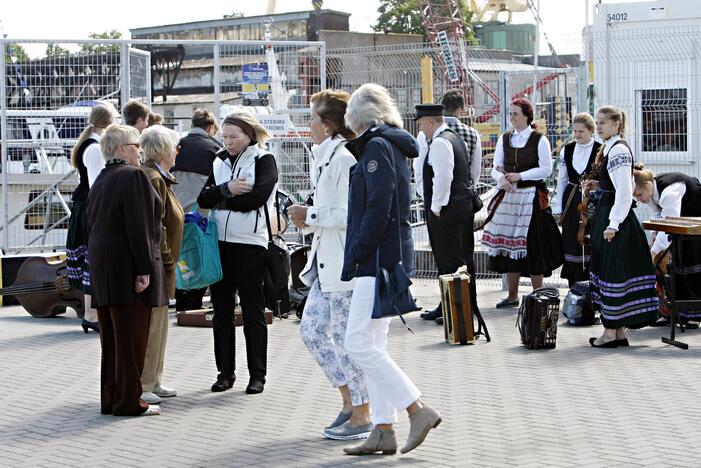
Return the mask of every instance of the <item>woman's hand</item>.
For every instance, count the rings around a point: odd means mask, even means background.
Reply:
[[[504,175],[504,177],[512,183],[522,180],[522,177],[520,173],[516,172],[517,173],[512,172]]]
[[[149,286],[150,282],[150,275],[137,275],[135,279],[134,286],[135,292],[140,293],[142,292]]]
[[[290,219],[297,228],[302,228],[306,226],[306,222],[308,207],[302,205],[296,204],[287,208],[287,212]]]
[[[499,188],[505,191],[509,192],[513,190],[511,183],[505,175],[501,179],[499,184]]]
[[[588,197],[590,192],[595,191],[599,188],[599,182],[595,180],[588,180],[584,183],[583,187],[584,191],[584,195]]]
[[[240,177],[236,179],[232,179],[228,184],[228,187],[231,194],[235,196],[250,192],[252,190],[252,186],[247,182],[246,183],[246,178]]]
[[[614,238],[616,234],[617,231],[613,229],[608,229],[608,228],[604,230],[603,234],[603,238],[609,242],[611,242]]]

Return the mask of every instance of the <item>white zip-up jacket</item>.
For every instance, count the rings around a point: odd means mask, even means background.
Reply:
[[[300,279],[310,287],[318,277],[322,293],[353,290],[353,282],[340,281],[343,263],[346,237],[348,196],[350,169],[356,162],[355,158],[345,147],[345,141],[339,134],[335,138],[328,138],[312,151],[314,158],[310,164],[310,177],[314,190],[314,205],[307,212],[305,233],[313,233],[313,240],[307,264],[300,274]]]
[[[277,184],[277,170],[274,157],[266,150],[255,145],[251,145],[235,159],[230,157],[225,151],[215,159],[212,173],[205,189],[198,198],[199,205],[203,208],[213,208],[210,216],[217,222],[218,240],[224,242],[257,245],[267,248],[269,238],[266,223],[264,205],[267,204],[269,213],[274,214],[274,200]],[[235,196],[228,193],[226,186],[231,179],[243,177],[254,187],[251,192]],[[258,173],[264,169],[266,174]]]

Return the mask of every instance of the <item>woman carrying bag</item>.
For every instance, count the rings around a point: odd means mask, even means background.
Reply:
[[[430,430],[441,422],[440,414],[420,400],[420,392],[387,353],[387,337],[390,317],[372,319],[376,303],[376,275],[380,269],[394,272],[397,267],[409,274],[413,272],[413,241],[409,222],[410,202],[410,176],[406,159],[418,156],[418,145],[412,136],[401,128],[401,117],[385,88],[375,84],[365,84],[354,92],[349,103],[345,119],[348,125],[359,137],[346,145],[358,162],[351,171],[348,210],[348,222],[342,280],[347,281],[355,278],[345,339],[345,347],[350,356],[365,373],[374,427],[367,440],[357,446],[343,449],[349,455],[366,455],[378,452],[385,454],[396,454],[397,443],[393,427],[397,417],[397,408],[407,410],[411,425],[408,438],[401,452],[406,453],[422,443]]]
[[[217,223],[220,256],[223,275],[222,280],[210,286],[214,312],[213,326],[215,357],[219,373],[216,381],[210,389],[214,392],[226,391],[233,386],[235,379],[235,329],[234,325],[235,293],[240,297],[249,374],[249,383],[245,392],[251,394],[261,393],[264,389],[267,364],[267,326],[264,314],[264,297],[263,286],[269,237],[266,226],[266,210],[273,213],[273,202],[278,176],[275,158],[263,147],[270,136],[266,129],[250,114],[245,112],[235,112],[225,117],[222,128],[225,150],[219,153],[213,165],[213,171],[197,200],[199,207],[214,210],[211,216]]]

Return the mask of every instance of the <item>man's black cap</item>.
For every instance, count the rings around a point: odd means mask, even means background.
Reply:
[[[414,119],[415,121],[423,117],[436,116],[444,116],[444,106],[441,104],[420,104],[415,106],[416,111]]]

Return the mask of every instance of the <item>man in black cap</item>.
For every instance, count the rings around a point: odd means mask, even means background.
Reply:
[[[437,267],[439,275],[453,273],[465,264],[472,279],[470,283],[473,312],[479,315],[476,299],[475,271],[473,258],[474,246],[472,200],[472,188],[475,178],[479,176],[481,153],[477,156],[480,160],[472,162],[464,140],[446,125],[443,114],[443,104],[423,104],[416,106],[416,120],[421,131],[418,137],[421,150],[419,156],[413,163],[418,194],[424,199],[425,216],[431,247]],[[431,320],[442,319],[441,304],[434,310],[421,314],[422,319]],[[473,167],[477,168],[477,174],[470,172]]]

